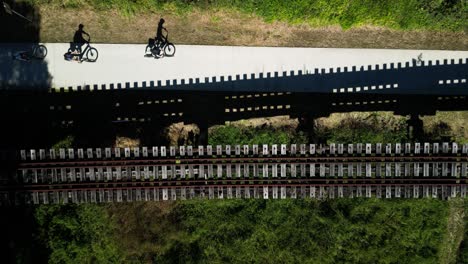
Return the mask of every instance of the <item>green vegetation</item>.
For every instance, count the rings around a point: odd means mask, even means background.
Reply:
[[[102,207],[91,204],[84,204],[82,205],[43,205],[37,208],[35,215],[38,226],[38,236],[50,251],[49,263],[114,263],[118,262],[120,253],[113,237],[113,232],[115,232],[115,227]]]
[[[441,264],[457,263],[456,262],[458,256],[457,252],[464,238],[465,232],[466,219],[465,214],[465,210],[466,204],[463,199],[455,198],[447,201],[449,209],[447,226],[441,246],[439,253],[439,259]],[[463,254],[460,251],[459,254]]]
[[[64,138],[60,140],[51,147],[54,149],[67,148],[71,148],[73,145],[75,139],[73,135],[69,135]]]
[[[453,141],[458,142],[461,144],[468,143],[468,127],[466,123],[468,119],[468,111],[460,111],[458,112],[439,112],[434,116],[427,116],[422,119],[424,123],[424,129],[427,137],[434,141]]]
[[[316,134],[319,142],[348,143],[380,143],[384,142],[389,143],[399,143],[408,141],[407,126],[405,117],[399,117],[392,115],[383,114],[377,112],[368,114],[349,116],[334,126],[330,127],[318,125]]]
[[[193,230],[192,236],[198,240],[205,258],[217,263],[229,262],[242,263],[250,262],[263,263],[271,261],[285,263],[407,263],[434,262],[440,238],[440,234],[444,232],[445,224],[441,219],[445,219],[447,211],[443,202],[432,200],[409,201],[397,200],[392,201],[349,199],[339,199],[321,202],[304,200],[267,201],[262,200],[240,201],[210,201],[204,204],[192,202],[181,205],[186,214],[185,222],[189,230]]]
[[[102,205],[56,206],[41,206],[36,214],[42,235],[50,250],[50,262],[57,263],[123,262],[128,263],[248,263],[278,262],[283,263],[436,263],[442,240],[447,225],[448,205],[445,201],[428,199],[420,200],[338,199],[327,201],[307,200],[235,200],[183,201],[175,203],[142,203]]]
[[[168,11],[181,14],[195,10],[214,10],[239,11],[243,13],[257,15],[268,21],[286,21],[292,23],[307,23],[315,26],[334,25],[340,25],[345,28],[370,24],[371,25],[384,26],[397,29],[427,29],[450,30],[463,30],[467,27],[468,13],[468,3],[464,0],[362,0],[358,1],[340,0],[294,0],[286,1],[272,0],[268,1],[248,0],[141,0],[134,1],[120,0],[50,0],[46,1],[40,0],[25,0],[36,5],[50,5],[65,8],[73,8],[90,7],[100,10],[119,9],[123,14],[130,15],[138,12],[155,11]]]
[[[209,144],[214,145],[238,144],[300,144],[309,142],[358,143],[366,142],[367,143],[395,143],[408,141],[406,118],[401,116],[396,116],[391,113],[385,113],[373,112],[371,113],[362,113],[351,115],[341,115],[337,117],[324,118],[329,119],[323,122],[320,120],[315,122],[314,130],[310,140],[304,131],[293,128],[294,124],[285,124],[285,126],[280,128],[264,127],[254,127],[241,123],[234,125],[217,126],[210,129],[209,140]]]
[[[255,128],[240,126],[227,125],[225,126],[218,126],[211,129],[209,137],[209,144],[214,145],[226,145],[234,143],[237,144],[286,144],[297,143],[295,144],[307,143],[307,138],[303,132],[292,132],[285,129],[274,129],[266,127],[264,128]]]
[[[464,205],[464,219],[463,221],[465,225],[464,230],[464,237],[458,250],[457,255],[457,262],[455,263],[468,263],[468,200],[465,200]]]

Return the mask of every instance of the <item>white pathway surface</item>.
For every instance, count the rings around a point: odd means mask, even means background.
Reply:
[[[176,45],[176,53],[174,57],[167,57],[160,59],[144,57],[145,45],[130,45],[92,44],[99,52],[99,57],[96,63],[85,62],[81,63],[65,61],[63,56],[70,44],[59,44],[45,44],[49,52],[46,59],[48,72],[51,77],[51,87],[73,87],[87,85],[118,83],[151,81],[181,79],[221,76],[267,72],[298,70],[312,70],[316,68],[329,68],[374,65],[388,63],[408,62],[417,58],[421,53],[423,61],[468,58],[468,51],[401,50],[381,49],[342,49],[247,47],[215,46],[198,46]],[[33,67],[36,62],[29,62],[13,61],[9,65],[22,64],[21,67]],[[0,61],[0,67],[5,67],[5,61]],[[16,78],[20,80],[28,78]]]

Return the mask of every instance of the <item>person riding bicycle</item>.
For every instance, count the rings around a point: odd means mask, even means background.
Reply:
[[[83,30],[84,26],[83,24],[79,24],[78,30],[75,32],[73,40],[74,45],[76,50],[79,51],[81,58],[81,52],[82,52],[81,48],[84,44],[88,42],[83,36],[83,35],[87,35],[89,39],[90,35],[88,33]]]

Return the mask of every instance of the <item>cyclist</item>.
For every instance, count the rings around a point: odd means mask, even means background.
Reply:
[[[88,42],[83,36],[83,35],[87,35],[89,39],[90,35],[88,33],[83,30],[84,26],[83,24],[79,24],[78,30],[75,32],[73,40],[75,47],[76,50],[79,51],[80,55],[80,59],[81,57],[81,48],[84,44]]]

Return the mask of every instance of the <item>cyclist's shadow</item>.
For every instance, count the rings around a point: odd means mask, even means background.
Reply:
[[[64,59],[70,61],[75,60],[79,62],[85,61],[90,62],[96,62],[98,58],[98,52],[96,48],[92,47],[88,41],[84,43],[70,42],[70,46],[68,50],[64,55]]]
[[[77,30],[74,35],[73,42],[70,42],[70,46],[68,50],[64,55],[64,59],[69,61],[74,60],[81,62],[85,60],[89,62],[95,62],[98,57],[98,52],[95,48],[91,47],[90,42],[91,40],[90,35],[83,30],[84,25],[80,24]],[[86,40],[83,35],[89,36]]]

